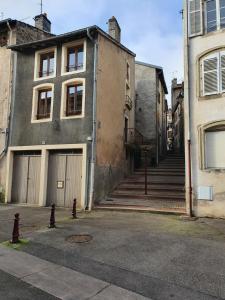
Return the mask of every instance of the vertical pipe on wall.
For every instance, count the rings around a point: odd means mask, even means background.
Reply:
[[[188,188],[188,196],[186,193],[186,201],[188,205],[188,212],[190,217],[194,216],[193,215],[192,194],[192,173],[191,152],[191,129],[190,120],[191,116],[190,93],[190,83],[189,62],[189,53],[190,49],[188,33],[189,24],[188,15],[188,1],[184,0],[185,15],[184,30],[184,35],[185,33],[184,40],[184,57],[185,75],[184,73],[186,87],[185,90],[184,94],[186,95],[186,111],[187,109],[185,121],[185,130],[187,142],[186,148],[186,152],[187,160],[185,157],[186,165],[186,176],[188,177],[186,180],[186,188]],[[188,167],[188,172],[187,170]]]
[[[94,45],[94,66],[93,87],[93,110],[92,131],[92,141],[91,154],[90,175],[89,184],[90,182],[89,189],[89,197],[87,205],[87,210],[91,210],[93,205],[94,199],[94,179],[95,173],[96,153],[96,109],[97,89],[97,70],[98,50],[98,44],[95,38],[92,37],[90,32],[88,28],[87,31],[87,35]]]

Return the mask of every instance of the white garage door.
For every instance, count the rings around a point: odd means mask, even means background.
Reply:
[[[49,159],[48,184],[47,205],[50,205],[54,203],[58,206],[63,207],[67,207],[71,208],[73,204],[73,201],[76,197],[78,208],[81,208],[81,196],[82,174],[82,161],[83,157],[82,154],[65,153],[54,153],[50,154]]]
[[[24,203],[38,205],[39,201],[40,179],[40,173],[41,159],[40,155],[36,155],[16,154],[14,156],[13,170],[12,193],[12,203]]]

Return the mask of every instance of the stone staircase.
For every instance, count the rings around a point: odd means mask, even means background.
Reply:
[[[131,210],[169,212],[180,213],[182,214],[186,212],[185,207],[185,191],[184,189],[185,181],[184,158],[182,157],[170,154],[156,168],[148,168],[147,173],[148,177],[148,191],[146,196],[145,193],[145,169],[138,169],[129,177],[124,179],[116,189],[103,201],[95,208],[101,209],[122,209]]]

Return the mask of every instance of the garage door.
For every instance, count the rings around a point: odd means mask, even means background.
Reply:
[[[13,170],[12,193],[12,203],[23,203],[35,205],[39,204],[40,177],[41,155],[35,155],[17,154],[15,153],[14,157]]]
[[[65,153],[54,153],[50,154],[49,159],[48,185],[47,205],[54,203],[58,206],[71,208],[73,204],[73,201],[76,197],[77,201],[77,205],[81,208],[81,196],[82,174],[82,154]]]

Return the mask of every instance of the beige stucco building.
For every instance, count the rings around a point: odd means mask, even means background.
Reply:
[[[186,191],[187,207],[193,206],[193,213],[198,216],[218,217],[225,218],[225,100],[225,46],[224,13],[222,1],[184,0],[184,38],[185,70],[184,93],[185,117],[185,142],[186,164]]]

